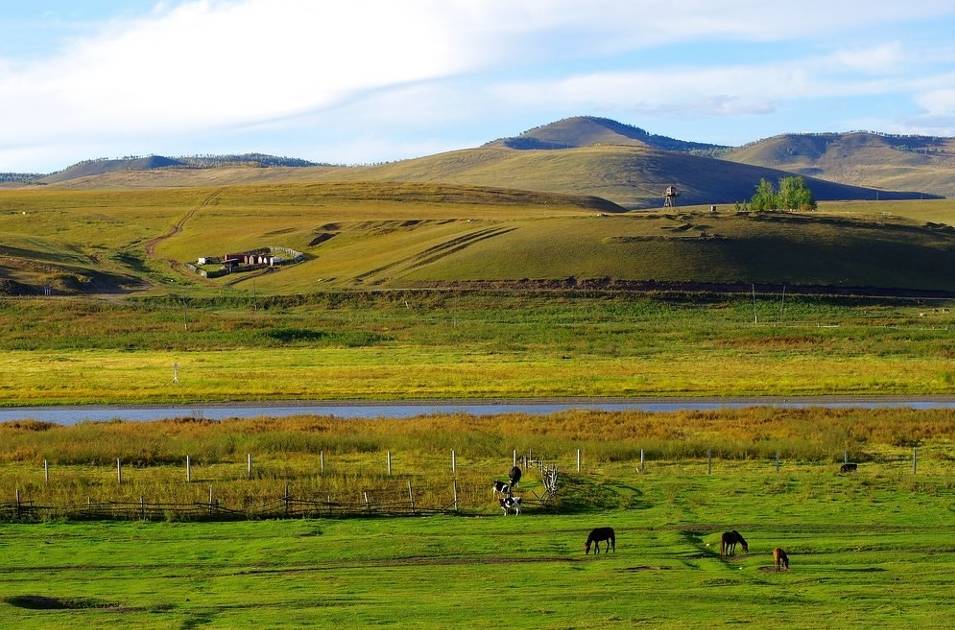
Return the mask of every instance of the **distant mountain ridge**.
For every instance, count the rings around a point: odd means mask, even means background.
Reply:
[[[8,173],[6,186],[28,183],[53,184],[83,188],[246,184],[289,181],[402,181],[502,187],[532,191],[597,196],[629,208],[646,208],[659,204],[664,187],[675,184],[681,192],[679,203],[731,203],[749,198],[760,178],[775,180],[795,173],[808,177],[818,200],[895,199],[955,196],[955,138],[897,135],[866,132],[783,134],[737,147],[681,140],[598,116],[575,116],[546,124],[475,147],[376,165],[344,167],[258,153],[169,157],[155,155],[84,161],[43,177]]]
[[[159,155],[139,156],[129,156],[121,158],[101,158],[82,161],[56,172],[17,181],[36,181],[41,183],[52,184],[79,178],[95,176],[118,171],[145,171],[164,168],[214,168],[239,165],[265,167],[280,167],[297,168],[321,166],[321,164],[301,159],[258,153],[244,154],[217,154],[168,157]]]

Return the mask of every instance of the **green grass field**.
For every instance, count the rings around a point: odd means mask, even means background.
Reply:
[[[54,460],[50,486],[102,496],[109,491],[108,455],[153,453],[128,472],[134,493],[150,487],[145,478],[171,468],[170,458],[204,452],[200,463],[240,464],[244,449],[254,449],[269,474],[253,481],[220,478],[213,482],[219,493],[289,480],[298,487],[316,474],[317,447],[334,452],[335,470],[328,475],[355,492],[382,483],[382,447],[396,449],[396,476],[418,484],[448,484],[447,446],[459,448],[459,477],[483,480],[457,516],[246,521],[229,523],[50,522],[0,525],[0,624],[8,627],[131,626],[148,628],[342,626],[461,627],[720,627],[752,622],[758,627],[948,627],[955,603],[950,595],[955,585],[953,433],[952,412],[758,409],[719,413],[651,414],[562,414],[552,417],[442,418],[354,423],[312,419],[210,423],[98,424],[56,428],[2,426],[0,489],[7,495],[14,480],[31,496],[44,487],[37,457]],[[511,447],[534,450],[563,469],[558,504],[544,511],[531,501],[522,515],[505,517],[494,509],[489,483],[507,471]],[[617,553],[604,557],[585,556],[582,548],[588,530],[607,525],[617,529]],[[718,557],[719,533],[738,529],[749,541],[750,552],[723,561]],[[838,475],[839,450],[846,445],[861,468],[855,475]],[[786,548],[793,564],[789,573],[772,571],[771,549]],[[519,492],[530,499],[540,483],[529,470]],[[922,447],[916,475],[906,457],[913,443]],[[718,454],[710,475],[700,449],[708,445]],[[584,447],[582,472],[574,471],[573,447]],[[643,473],[636,470],[640,445],[649,453]],[[151,487],[187,487],[181,476]],[[779,472],[772,463],[773,450],[782,452]],[[231,442],[235,453],[215,450]]]
[[[164,298],[119,301],[90,299],[12,299],[0,301],[0,404],[8,406],[41,404],[149,402],[184,403],[215,400],[489,398],[580,396],[701,396],[827,394],[951,394],[955,389],[955,370],[946,362],[955,352],[952,329],[955,313],[949,303],[786,297],[735,298],[692,296],[636,297],[624,294],[386,293],[328,293],[311,296],[279,297]],[[173,365],[179,364],[179,384],[172,383]]]

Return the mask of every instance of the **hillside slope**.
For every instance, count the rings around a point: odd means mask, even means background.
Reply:
[[[683,153],[664,151],[639,146],[599,145],[557,150],[517,150],[496,146],[455,151],[368,168],[332,170],[320,175],[327,179],[349,179],[441,182],[485,186],[498,186],[561,193],[599,196],[629,208],[650,208],[662,205],[662,195],[667,185],[676,185],[681,193],[679,204],[724,204],[749,199],[761,177],[774,181],[791,174],[783,171]],[[919,193],[890,192],[851,186],[811,178],[809,184],[819,200],[897,199],[920,198]]]
[[[534,219],[624,212],[622,208],[602,199],[486,188],[415,183],[352,183],[291,184],[232,187],[131,190],[70,190],[54,187],[0,191],[0,294],[38,294],[48,285],[55,294],[127,292],[152,287],[175,290],[204,284],[195,274],[183,274],[182,263],[210,253],[263,246],[287,246],[311,253],[313,241],[342,236],[333,223],[348,221],[375,235],[408,232],[423,234],[434,228],[443,234],[481,220]],[[396,253],[375,249],[383,244],[372,240],[360,244],[350,265],[360,266]],[[316,276],[310,276],[305,289],[315,289]],[[278,273],[280,285],[290,276]]]
[[[944,196],[955,196],[955,138],[920,136],[900,136],[861,132],[846,133],[789,134],[772,137],[725,152],[724,159],[754,165],[781,169],[849,184],[899,190],[917,190]]]

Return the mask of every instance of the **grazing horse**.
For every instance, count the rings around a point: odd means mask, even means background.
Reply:
[[[788,556],[784,550],[778,547],[773,550],[773,557],[776,571],[779,571],[783,569],[788,570],[789,568],[789,561]]]
[[[737,544],[741,545],[744,552],[748,552],[748,544],[739,532],[735,530],[722,533],[721,542],[720,556],[724,557],[728,555],[735,555],[736,547]]]
[[[857,463],[843,463],[840,468],[840,473],[848,473],[857,471]]]
[[[504,482],[498,481],[494,481],[492,487],[492,494],[497,494],[499,493],[505,496],[510,496],[511,492],[511,486]]]
[[[606,542],[605,553],[607,553],[612,549],[615,553],[615,532],[613,528],[607,527],[595,528],[589,533],[585,547],[585,554],[590,554],[591,544],[595,547],[595,555],[599,554],[599,542]]]
[[[505,516],[509,514],[510,511],[514,511],[515,515],[519,515],[522,502],[521,497],[510,496],[499,499],[499,503],[503,510]]]
[[[522,477],[522,472],[519,466],[513,466],[509,472],[509,476],[510,484],[512,487],[517,485]]]

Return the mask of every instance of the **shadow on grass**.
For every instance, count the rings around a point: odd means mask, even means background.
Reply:
[[[68,610],[102,608],[116,608],[115,604],[108,603],[90,599],[78,598],[59,598],[36,595],[21,595],[4,598],[3,602],[19,608],[34,610]]]
[[[618,482],[598,482],[590,478],[573,476],[569,475],[561,478],[560,501],[556,511],[562,514],[572,514],[614,510],[641,510],[650,508],[651,504],[643,499],[644,495],[643,491],[633,486]]]

